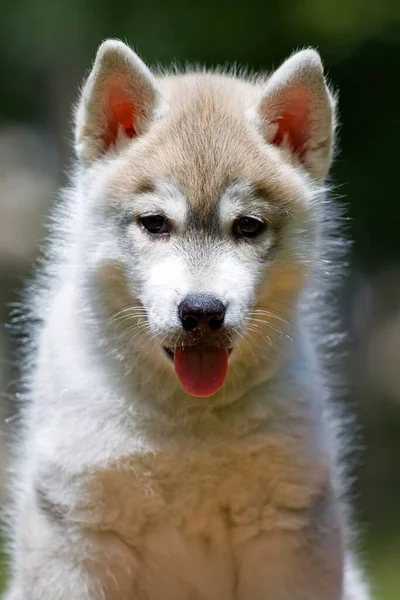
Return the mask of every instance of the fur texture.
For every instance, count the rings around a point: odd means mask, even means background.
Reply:
[[[24,307],[27,321],[35,320],[26,368],[26,407],[22,410],[23,430],[13,467],[10,539],[12,578],[5,600],[366,600],[368,596],[349,546],[338,457],[338,438],[328,402],[314,319],[325,286],[320,267],[326,252],[333,259],[324,225],[326,205],[324,180],[332,159],[335,103],[325,82],[320,57],[311,49],[294,54],[271,77],[242,78],[233,74],[196,72],[156,77],[127,46],[114,40],[102,44],[76,110],[77,171],[54,216],[53,241],[35,293]],[[232,347],[225,384],[209,398],[196,398],[184,390],[164,349],[197,344]],[[177,307],[188,294],[214,294],[226,307],[224,327],[197,340],[181,328]],[[245,215],[264,223],[263,233],[251,239],[237,237],[235,225]],[[160,214],[170,226],[166,234],[154,235],[144,229],[143,217]],[[324,335],[331,329],[324,320]]]

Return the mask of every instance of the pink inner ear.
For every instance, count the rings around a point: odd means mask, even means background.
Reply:
[[[294,152],[298,153],[301,157],[305,152],[310,133],[309,129],[310,125],[309,121],[310,111],[310,96],[308,90],[302,87],[297,87],[294,89],[288,90],[280,107],[281,111],[277,119],[271,121],[279,127],[272,143],[280,146],[286,139]]]
[[[113,144],[117,138],[119,127],[121,127],[129,138],[135,137],[135,122],[136,114],[135,105],[133,101],[126,92],[126,81],[120,76],[115,76],[108,83],[108,100],[106,110],[106,115],[107,125],[104,134],[104,141],[106,148]]]

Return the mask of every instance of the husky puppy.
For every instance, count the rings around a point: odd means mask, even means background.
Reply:
[[[131,49],[117,40],[102,43],[76,110],[75,148],[78,160],[72,182],[55,214],[51,247],[34,296],[29,299],[32,343],[26,368],[27,399],[13,476],[10,524],[11,581],[5,600],[366,600],[368,594],[350,551],[336,440],[313,320],[322,279],[318,275],[328,241],[324,231],[324,180],[332,160],[335,103],[325,81],[319,54],[311,48],[294,54],[270,76],[246,77],[232,73],[192,71],[155,76]],[[322,336],[329,334],[329,317],[324,317]]]

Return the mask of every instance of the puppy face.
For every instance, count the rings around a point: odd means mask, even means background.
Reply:
[[[216,393],[225,382],[230,360],[261,360],[289,336],[297,298],[313,264],[318,226],[318,181],[330,160],[332,133],[332,102],[323,80],[319,59],[308,51],[301,61],[296,55],[266,82],[250,83],[227,76],[194,74],[154,80],[133,52],[118,44],[110,48],[112,59],[101,49],[78,112],[77,147],[83,161],[96,251],[90,253],[102,297],[107,298],[109,318],[118,320],[124,342],[136,353],[151,351],[151,361],[174,368],[181,384],[191,395],[208,396]],[[115,76],[122,55],[122,74]]]

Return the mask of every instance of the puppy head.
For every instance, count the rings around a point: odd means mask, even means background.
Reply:
[[[230,75],[196,73],[155,78],[136,54],[121,42],[107,41],[101,46],[78,107],[76,122],[76,150],[81,163],[79,186],[86,205],[85,257],[107,318],[118,331],[114,342],[124,347],[124,356],[142,357],[154,367],[167,367],[171,380],[194,396],[210,396],[235,384],[230,363],[237,363],[236,373],[255,363],[274,363],[290,333],[299,295],[313,267],[318,229],[318,202],[323,180],[333,157],[334,103],[325,82],[320,57],[311,49],[292,55],[271,77],[250,82]]]

